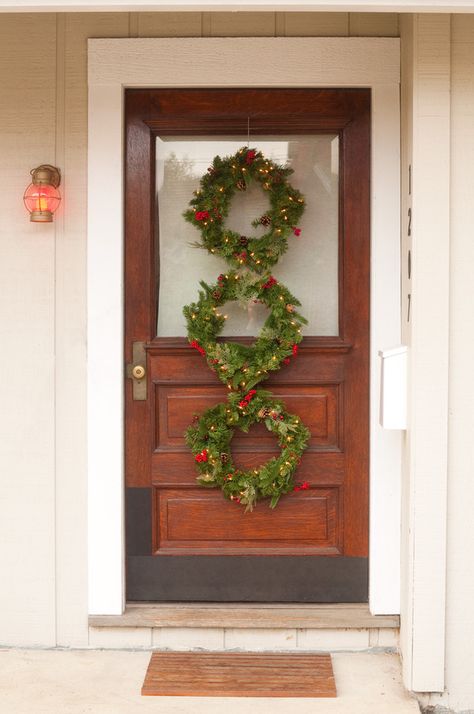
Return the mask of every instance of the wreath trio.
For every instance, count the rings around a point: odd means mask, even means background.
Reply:
[[[302,327],[307,321],[298,311],[299,301],[268,272],[287,249],[289,235],[299,235],[301,231],[296,225],[304,210],[304,198],[286,181],[293,169],[280,166],[266,158],[258,150],[242,148],[235,155],[224,158],[216,156],[183,216],[200,230],[202,242],[196,245],[224,258],[232,268],[228,273],[220,275],[212,286],[202,282],[198,301],[184,307],[190,345],[206,357],[208,365],[230,389],[227,401],[205,411],[186,432],[186,441],[194,455],[199,474],[198,481],[203,486],[220,487],[226,497],[246,506],[246,510],[251,510],[259,498],[270,498],[270,506],[275,508],[281,495],[308,488],[307,482],[295,485],[293,476],[311,434],[298,417],[287,412],[282,402],[263,390],[253,388],[297,354]],[[246,470],[236,469],[231,458],[231,441],[236,427],[247,433],[253,423],[264,423],[267,429],[277,436],[281,454],[257,468]],[[245,304],[251,301],[264,303],[269,309],[270,313],[254,345],[217,341],[227,317],[218,310],[226,303],[235,300]],[[235,191],[245,191],[253,180],[269,193],[270,211],[252,222],[252,226],[263,225],[269,229],[262,237],[243,236],[226,228],[225,222]]]

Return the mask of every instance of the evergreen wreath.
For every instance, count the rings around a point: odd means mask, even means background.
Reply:
[[[202,281],[198,301],[187,306],[183,310],[187,322],[188,338],[192,346],[206,356],[209,367],[215,371],[220,379],[231,389],[249,389],[268,377],[268,372],[280,369],[282,362],[288,363],[290,356],[297,354],[297,344],[302,340],[301,326],[307,322],[305,318],[297,312],[296,307],[301,304],[289,291],[271,276],[261,277],[243,269],[218,276],[217,284],[209,285]],[[223,328],[227,316],[219,312],[218,308],[229,301],[237,300],[243,304],[253,301],[263,303],[270,309],[270,313],[254,345],[250,346],[234,342],[217,342],[217,338]]]
[[[186,430],[185,438],[194,455],[199,474],[197,482],[204,486],[220,487],[226,497],[246,506],[246,510],[251,510],[259,498],[270,498],[270,506],[274,508],[282,495],[294,490],[307,490],[309,483],[294,484],[293,476],[311,434],[297,416],[287,413],[283,403],[264,390],[252,388],[297,355],[298,343],[302,340],[301,327],[307,320],[296,310],[300,302],[268,272],[286,250],[289,234],[300,235],[301,231],[296,225],[304,210],[304,197],[286,181],[293,169],[272,163],[255,149],[242,148],[235,155],[225,158],[215,157],[183,217],[201,230],[202,243],[195,244],[223,257],[235,269],[219,276],[215,284],[209,285],[202,281],[198,301],[184,307],[189,343],[205,357],[209,366],[229,388],[228,400],[209,409]],[[225,228],[223,221],[227,217],[231,200],[237,190],[245,190],[252,181],[257,181],[270,196],[271,211],[251,224],[269,226],[269,231],[260,238],[242,236]],[[254,345],[216,341],[227,318],[218,308],[230,300],[262,302],[270,309],[270,313]],[[245,471],[235,468],[230,453],[231,441],[236,427],[247,433],[252,424],[261,422],[278,438],[281,454],[257,468]]]
[[[205,248],[211,253],[221,256],[234,268],[246,265],[255,272],[262,273],[275,264],[288,247],[288,237],[293,233],[298,236],[301,231],[296,225],[304,211],[304,199],[300,192],[292,187],[286,179],[294,172],[291,168],[279,166],[254,149],[241,148],[235,155],[224,158],[216,156],[207,174],[201,178],[199,190],[195,191],[188,210],[184,214],[184,218],[200,230],[203,243],[195,243],[196,247]],[[243,236],[225,227],[225,219],[228,215],[232,199],[236,191],[245,191],[252,181],[256,181],[269,196],[270,202],[270,209],[268,213],[255,219],[251,224],[255,227],[262,225],[269,228],[262,237]]]
[[[186,433],[186,439],[194,454],[199,473],[198,484],[209,487],[220,487],[226,497],[245,506],[250,511],[259,498],[270,498],[270,506],[275,508],[280,497],[294,490],[306,490],[310,485],[306,482],[295,485],[293,476],[309,438],[309,432],[297,416],[289,414],[280,400],[274,399],[267,391],[251,389],[245,396],[235,392],[229,394],[228,400],[209,409],[198,420],[196,425],[189,428]],[[236,427],[246,433],[253,423],[264,423],[267,429],[277,436],[281,451],[280,456],[271,459],[258,468],[247,470],[235,469],[231,454],[231,441]]]

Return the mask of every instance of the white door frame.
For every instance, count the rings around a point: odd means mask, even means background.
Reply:
[[[124,606],[124,414],[123,391],[124,370],[123,347],[123,94],[126,87],[370,87],[372,92],[371,233],[371,411],[370,434],[370,608],[373,614],[399,613],[400,592],[400,516],[401,432],[383,430],[378,423],[380,386],[378,351],[400,342],[400,133],[399,114],[400,50],[398,38],[159,38],[155,39],[89,39],[88,246],[88,460],[89,614],[122,614]]]

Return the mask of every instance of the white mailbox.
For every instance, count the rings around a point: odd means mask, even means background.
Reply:
[[[403,430],[407,428],[407,346],[400,346],[378,352],[381,359],[381,388],[380,421],[382,427],[388,429],[398,429]]]

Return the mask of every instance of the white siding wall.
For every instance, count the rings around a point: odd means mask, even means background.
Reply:
[[[474,15],[452,16],[451,31],[452,42],[451,49],[451,242],[450,265],[450,339],[448,505],[446,647],[446,683],[449,694],[449,705],[458,711],[474,709],[474,610],[474,556],[473,539],[474,487],[474,441],[473,436],[474,380],[472,337],[474,333],[474,85]]]
[[[0,471],[2,478],[0,509],[0,571],[4,576],[0,590],[0,644],[81,646],[88,645],[86,561],[86,424],[85,419],[86,191],[87,97],[86,70],[87,37],[205,36],[398,35],[398,16],[394,14],[304,13],[266,13],[131,13],[28,14],[0,15],[0,145],[2,188],[0,192],[0,247],[2,396],[0,414]],[[20,201],[30,169],[42,162],[57,163],[63,171],[64,204],[54,225],[31,225]]]
[[[0,416],[1,531],[0,548],[0,643],[25,645],[87,645],[85,410],[85,225],[87,109],[86,44],[87,37],[275,35],[398,35],[398,16],[389,14],[305,13],[106,13],[1,15],[0,22],[0,145],[2,189],[0,193],[0,314],[2,394]],[[474,619],[472,607],[474,596],[474,554],[471,525],[474,502],[474,445],[471,414],[474,401],[471,338],[474,331],[472,288],[474,265],[474,17],[452,16],[449,38],[438,36],[440,57],[450,44],[450,56],[441,60],[450,63],[450,151],[441,180],[451,171],[450,245],[449,458],[447,547],[446,684],[449,696],[439,700],[459,709],[474,708]],[[53,225],[30,225],[20,201],[31,168],[42,162],[58,163],[64,173],[64,207]],[[415,50],[412,18],[404,18],[404,60],[408,68]],[[412,159],[410,141],[413,104],[405,116],[406,163]],[[413,613],[406,613],[404,638],[407,645],[413,632]],[[413,585],[413,573],[406,568],[403,590],[406,594]],[[417,82],[405,74],[404,90],[406,99]],[[435,130],[432,140],[433,155],[440,151]],[[405,513],[413,506],[406,492]],[[406,533],[407,556],[413,543]],[[432,245],[432,252],[447,247]],[[433,535],[440,525],[432,523]],[[425,647],[432,646],[426,634]]]
[[[444,684],[445,584],[446,550],[447,413],[448,387],[449,301],[450,87],[450,15],[427,15],[402,20],[403,80],[412,90],[404,91],[404,143],[408,142],[412,154],[407,156],[408,146],[404,146],[404,257],[402,261],[402,277],[405,295],[403,321],[409,346],[410,383],[408,396],[409,414],[404,485],[404,519],[405,573],[402,594],[404,669],[408,685],[417,691],[442,691]],[[411,250],[412,277],[408,282],[406,253],[408,246]],[[409,204],[412,210],[411,237],[407,236],[406,215]],[[407,196],[407,163],[412,165],[411,196]],[[408,325],[406,295],[411,292],[411,317]]]
[[[55,77],[56,51],[56,16],[47,14],[37,17],[26,15],[19,20],[11,15],[0,18],[0,172],[2,189],[0,193],[0,326],[1,332],[0,469],[1,479],[0,522],[2,531],[0,571],[1,575],[0,602],[2,641],[51,645],[55,643],[55,377],[55,226],[45,225],[34,228],[26,221],[21,199],[30,169],[42,162],[55,163],[56,88]]]
[[[474,403],[474,378],[472,365],[474,241],[474,17],[470,15],[420,15],[401,18],[402,55],[402,279],[404,339],[411,345],[411,376],[412,420],[406,439],[403,508],[404,513],[401,647],[404,657],[404,674],[407,685],[421,692],[445,687],[441,695],[421,696],[425,704],[447,706],[453,711],[474,711],[474,617],[471,606],[474,599],[474,550],[472,546],[472,515],[474,507],[474,441],[472,435],[472,411]],[[408,280],[406,269],[408,248],[412,250],[413,280]],[[408,292],[412,295],[412,324],[406,322]],[[413,210],[412,237],[407,236],[407,209]],[[412,164],[412,195],[408,194],[408,164]],[[446,594],[441,585],[446,577]]]

